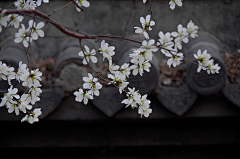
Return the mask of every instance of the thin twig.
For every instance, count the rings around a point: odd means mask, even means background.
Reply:
[[[74,1],[76,0],[71,0],[76,6],[78,8],[85,13],[83,9]]]
[[[32,28],[35,21],[35,16],[33,22],[33,23],[30,29],[30,34],[28,43],[28,47],[25,54],[27,58],[28,66],[29,69],[30,67],[30,62],[28,56],[28,51],[30,47],[30,39],[32,35]]]
[[[148,5],[150,5],[150,9],[147,11],[150,11],[150,16],[151,14],[150,20],[151,22],[152,16],[153,11],[152,13],[151,3],[152,4],[151,0],[150,0],[150,4]]]
[[[125,28],[124,33],[122,37],[123,38],[125,36],[129,22],[132,14],[133,3],[132,0],[130,0],[131,4],[130,8],[130,12],[128,20]]]
[[[58,9],[55,9],[52,13],[48,14],[49,17],[53,14],[67,7],[74,2],[71,2],[62,7]]]

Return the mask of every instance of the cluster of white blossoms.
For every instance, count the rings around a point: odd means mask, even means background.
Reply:
[[[101,75],[92,68],[96,74],[102,79],[108,82],[109,85],[114,85],[119,89],[119,93],[125,92],[127,97],[121,103],[126,104],[126,108],[131,105],[132,109],[138,109],[138,113],[142,116],[147,117],[153,112],[150,106],[151,101],[147,99],[147,94],[142,96],[135,88],[129,88],[127,79],[131,73],[135,76],[139,74],[142,76],[145,71],[150,72],[151,63],[150,63],[153,58],[153,53],[159,51],[169,58],[166,65],[170,66],[177,67],[184,58],[183,53],[179,52],[182,48],[182,43],[188,43],[189,37],[193,38],[197,37],[198,27],[191,20],[185,28],[180,23],[177,27],[177,31],[164,33],[161,31],[158,33],[159,37],[158,41],[155,45],[155,39],[150,39],[148,31],[149,32],[155,24],[150,14],[145,17],[140,17],[141,27],[134,27],[135,33],[146,38],[141,43],[141,47],[133,49],[133,52],[129,56],[131,59],[129,63],[125,63],[121,66],[114,64],[112,58],[115,54],[115,47],[111,46],[102,39],[99,50],[90,50],[88,46],[80,47],[83,49],[77,54],[83,58],[82,64],[91,67],[91,62],[96,63],[99,61],[95,55],[98,53],[102,54],[103,60],[107,59],[109,64],[108,69],[108,79],[104,79]],[[33,123],[38,121],[38,118],[41,114],[41,108],[37,108],[32,110],[35,103],[41,99],[39,97],[42,92],[40,83],[42,74],[38,69],[34,70],[29,70],[26,64],[19,63],[19,68],[15,71],[13,67],[9,67],[0,61],[0,80],[6,80],[10,86],[7,93],[0,90],[4,95],[1,100],[0,107],[6,106],[9,113],[15,112],[16,115],[19,115],[21,111],[27,115],[20,121],[26,121],[32,124]],[[0,32],[2,32],[2,27],[14,26],[16,28],[21,27],[15,35],[14,43],[23,43],[24,47],[29,47],[31,42],[38,39],[38,37],[44,37],[45,35],[42,29],[44,26],[44,22],[35,23],[35,18],[28,21],[28,27],[26,28],[22,22],[24,18],[23,16],[28,16],[33,17],[28,14],[21,13],[21,10],[34,10],[43,3],[48,3],[50,0],[18,0],[14,2],[17,12],[24,15],[14,14],[5,15],[7,10],[2,10],[0,7]],[[84,82],[83,87],[73,93],[76,97],[75,100],[87,104],[89,99],[91,100],[100,95],[100,90],[103,86],[99,81],[99,79],[94,77],[90,72],[87,77],[83,77]],[[220,67],[212,60],[206,49],[202,54],[200,49],[194,56],[198,62],[198,67],[197,71],[206,70],[208,74],[219,73]],[[28,93],[23,93],[21,96],[17,94],[19,90],[11,85],[11,80],[15,79],[23,84],[23,86],[29,89]],[[82,7],[89,7],[90,3],[86,0],[72,0],[78,12],[83,11]],[[176,5],[180,7],[183,5],[181,0],[170,0],[169,4],[172,11]],[[68,6],[68,4],[54,12],[48,16]],[[143,0],[144,4],[148,0]],[[44,15],[39,17],[44,19]],[[45,21],[50,21],[47,17]],[[121,39],[127,40],[123,36]]]
[[[6,16],[4,15],[6,11],[7,10],[5,10],[1,12],[0,15],[0,34],[2,31],[2,26],[6,27],[9,26],[15,26],[13,27],[18,28],[21,22],[23,21],[24,17],[17,14],[11,14]]]
[[[188,43],[189,41],[189,37],[193,38],[197,37],[197,33],[199,28],[191,21],[187,24],[187,28],[182,26],[183,25],[179,24],[176,31],[170,33],[168,32],[164,34],[161,30],[159,33],[159,42],[157,42],[157,46],[161,49],[160,50],[165,56],[170,57],[167,62],[167,64],[170,68],[172,66],[174,67],[179,66],[184,57],[182,53],[178,51],[182,49],[182,43]]]
[[[93,95],[97,96],[101,95],[100,94],[99,90],[103,87],[102,86],[98,81],[98,79],[93,77],[90,73],[88,73],[88,77],[83,77],[83,79],[85,83],[83,85],[84,90],[80,88],[79,90],[74,92],[75,97],[76,96],[75,100],[79,102],[82,102],[83,101],[85,105],[88,103],[88,99],[93,99]]]
[[[123,91],[127,94],[128,99],[123,100],[122,103],[127,105],[127,108],[130,104],[133,109],[138,107],[138,113],[142,116],[148,117],[151,112],[152,114],[152,110],[150,107],[151,102],[147,99],[147,95],[141,96],[134,88],[132,89],[128,87],[129,93],[125,89],[129,83],[127,79],[133,69],[133,75],[137,75],[136,71],[137,72],[142,75],[144,70],[150,72],[149,67],[152,65],[147,61],[152,59],[152,52],[157,52],[158,48],[152,45],[154,44],[154,40],[150,40],[148,43],[145,39],[142,43],[142,45],[135,54],[132,54],[129,56],[134,58],[130,62],[134,64],[131,67],[129,63],[124,63],[122,66],[116,65],[112,63],[112,56],[115,55],[115,47],[110,45],[103,40],[100,45],[100,47],[97,52],[103,56],[103,60],[106,59],[109,61],[109,69],[108,67],[109,74],[107,75],[108,79],[108,85],[112,84],[117,87],[118,87],[120,95]],[[92,100],[94,99],[94,95],[99,97],[100,93],[99,91],[103,86],[99,83],[97,78],[94,78],[92,74],[88,73],[88,77],[83,77],[84,82],[83,87],[73,93],[76,97],[75,96],[75,101],[82,102],[86,105],[89,99]],[[81,51],[77,54],[85,59],[83,59],[83,64],[89,64],[89,62],[95,63],[99,60],[94,56],[97,53],[94,49],[90,52],[89,48],[85,45],[84,47],[85,51]]]
[[[126,106],[127,108],[130,104],[132,108],[132,109],[137,108],[138,108],[138,112],[141,116],[141,118],[143,114],[144,116],[147,117],[152,113],[152,108],[151,110],[150,105],[151,101],[147,99],[147,94],[146,94],[143,96],[142,96],[137,92],[139,91],[135,91],[135,88],[132,89],[128,87],[129,92],[126,93],[126,94],[128,98],[123,100],[122,103],[127,105]]]
[[[16,69],[15,71],[13,67],[8,67],[4,62],[3,64],[0,60],[0,80],[8,80],[8,83],[10,86],[7,93],[1,91],[4,95],[2,99],[1,100],[0,107],[6,106],[6,109],[7,107],[9,113],[15,112],[16,116],[20,114],[20,111],[26,114],[28,114],[21,120],[23,121],[27,121],[32,124],[33,122],[37,122],[38,120],[37,116],[41,115],[41,109],[39,108],[32,111],[30,111],[35,103],[41,99],[39,97],[42,92],[40,83],[42,74],[38,69],[30,71],[27,67],[27,65],[22,63],[20,60],[19,65],[19,66],[17,70]],[[17,88],[13,88],[13,84],[12,86],[10,81],[14,79],[18,80],[16,81],[22,82],[23,86],[28,88],[29,90],[27,94],[23,93],[21,96],[16,93],[18,93],[18,89]]]
[[[133,53],[129,54],[130,59],[131,57],[130,63],[125,63],[121,66],[113,64],[112,60],[112,56],[115,55],[115,47],[110,45],[103,40],[100,45],[98,52],[102,54],[104,59],[108,59],[109,63],[109,67],[108,71],[111,73],[106,76],[110,79],[108,84],[112,84],[118,88],[120,93],[125,92],[128,98],[122,101],[122,103],[127,105],[127,108],[130,104],[132,108],[138,108],[138,113],[147,117],[152,113],[152,109],[150,107],[151,102],[147,99],[147,95],[141,96],[135,88],[131,88],[127,87],[128,85],[127,79],[131,73],[135,76],[139,74],[142,76],[145,71],[149,72],[151,65],[150,61],[153,59],[153,53],[159,50],[167,57],[169,58],[166,65],[176,67],[180,64],[184,57],[182,53],[178,51],[182,49],[182,43],[189,43],[189,37],[193,38],[197,37],[198,27],[191,20],[187,25],[187,27],[184,27],[180,24],[178,25],[177,30],[170,33],[168,32],[164,34],[161,30],[159,33],[159,39],[156,45],[154,39],[146,40],[142,40],[142,45],[138,48],[133,49]],[[83,86],[84,89],[89,89],[88,91],[81,88],[73,94],[76,96],[76,101],[84,101],[84,105],[88,103],[88,99],[93,99],[93,95],[92,86],[94,82],[97,86],[96,81],[98,80],[90,74],[86,77],[82,78],[86,82]],[[198,53],[198,57],[199,65],[198,72],[202,69],[207,71],[209,73],[218,73],[220,68],[217,64],[213,65],[213,61],[204,54]],[[146,18],[141,17],[140,21],[142,24],[142,28],[138,27],[133,27],[137,30],[134,32],[146,38],[144,39],[149,39],[148,31],[152,30],[151,26],[155,26],[155,22],[151,20],[151,16],[147,14]],[[84,57],[83,64],[88,64],[91,60],[94,64],[99,60],[93,55],[97,55],[95,50],[90,51],[88,47],[84,45],[85,51],[79,52],[79,56]],[[103,87],[98,83],[99,87],[96,87],[97,92],[98,93],[94,95],[99,95],[99,90]],[[126,87],[129,91],[125,90]]]
[[[40,37],[44,37],[44,33],[43,30],[41,30],[44,26],[44,22],[39,22],[37,25],[35,21],[33,20],[29,20],[28,23],[28,28],[26,28],[24,24],[22,24],[22,22],[24,18],[23,16],[16,14],[5,15],[6,10],[3,10],[0,14],[0,33],[2,30],[2,26],[6,27],[9,26],[13,26],[18,29],[21,23],[21,25],[21,27],[16,34],[15,32],[15,37],[14,41],[15,43],[19,43],[22,42],[24,47],[28,47],[32,40],[37,40],[39,36]],[[17,9],[30,10],[35,10],[36,7],[41,5],[42,1],[42,0],[37,0],[37,2],[32,0],[19,0],[15,2],[14,3],[14,4]],[[50,2],[47,0],[43,0],[44,4]]]
[[[220,68],[221,69],[220,65],[219,67],[217,62],[217,64],[214,64],[214,60],[209,58],[211,58],[211,55],[207,53],[207,50],[204,50],[201,54],[201,52],[200,48],[197,52],[197,54],[194,54],[194,56],[198,61],[198,65],[199,63],[198,67],[197,72],[200,72],[202,70],[207,70],[207,73],[210,74],[210,73],[212,74],[219,73]]]
[[[38,1],[30,0],[18,0],[14,2],[15,7],[20,10],[34,10],[39,6],[43,3],[41,2],[48,3],[49,3],[49,0],[36,0]]]
[[[158,49],[155,45],[154,47],[155,40],[152,39],[147,42],[145,39],[142,43],[142,45],[141,47],[137,49],[133,49],[133,53],[128,56],[132,58],[131,60],[132,66],[130,66],[130,69],[133,70],[133,75],[135,76],[139,73],[142,77],[144,70],[148,72],[150,71],[151,64],[148,62],[152,60],[153,56],[153,52],[159,51],[158,50]]]

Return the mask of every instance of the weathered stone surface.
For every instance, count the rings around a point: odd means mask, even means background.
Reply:
[[[79,102],[75,101],[75,97],[74,95],[70,95],[62,100],[62,101],[58,108],[50,115],[46,118],[46,120],[51,121],[96,121],[107,119],[106,115],[105,115],[98,109],[89,101],[87,105],[86,106],[83,102]]]
[[[180,116],[187,112],[195,102],[197,98],[197,93],[196,93],[189,88],[186,83],[179,87],[164,86],[160,84],[162,83],[160,81],[159,83],[159,87],[157,90],[157,96],[158,100],[162,103],[165,108],[174,113]]]
[[[73,48],[75,47],[71,48],[73,47],[69,48],[63,53],[58,56],[54,67],[53,74],[57,77],[58,77],[61,71],[65,66],[69,64],[74,63],[81,66],[82,64],[83,57],[82,59],[79,55],[78,57],[78,53],[80,50],[80,48]]]
[[[41,119],[43,119],[55,110],[58,106],[62,100],[64,93],[64,91],[60,88],[56,88],[52,89],[44,89],[43,88],[42,93],[40,96],[41,99],[38,103],[37,101],[33,107],[33,109],[36,108],[41,108],[42,114],[38,117]],[[21,120],[25,115],[24,113],[20,112],[19,116],[16,116],[14,112],[10,114],[8,113],[8,109],[4,107],[2,107],[0,111],[0,120],[3,121],[16,121],[20,122]]]
[[[53,89],[43,89],[43,91],[40,97],[41,97],[41,100],[34,105],[34,107],[39,108],[41,108],[42,112],[41,116],[38,118],[43,119],[55,110],[59,105],[62,100],[62,99],[64,95],[64,90],[61,88],[57,87]]]
[[[210,95],[211,94],[216,93],[221,90],[225,83],[227,74],[226,73],[226,69],[221,52],[221,44],[218,39],[215,38],[215,37],[208,33],[204,32],[199,32],[199,37],[194,39],[190,39],[191,42],[190,42],[184,46],[183,45],[184,49],[183,52],[185,52],[187,57],[191,59],[195,60],[194,55],[194,53],[195,55],[200,48],[201,52],[205,51],[206,49],[208,53],[212,55],[212,59],[214,59],[214,63],[218,63],[221,68],[218,74],[217,73],[213,74],[209,74],[205,71],[201,70],[200,74],[197,71],[198,65],[194,63],[190,62],[187,62],[186,80],[188,84],[191,88],[193,90],[200,94],[206,95]]]
[[[240,84],[234,84],[226,83],[226,84],[222,90],[223,93],[226,98],[234,104],[239,107],[240,107]]]
[[[124,95],[119,93],[118,88],[114,87],[103,87],[100,91],[100,96],[94,96],[94,99],[92,101],[93,104],[106,115],[109,117],[111,117],[124,107],[125,105],[121,103],[125,98],[128,98]]]
[[[38,45],[39,49],[39,54],[40,56],[38,60],[42,60],[48,58],[53,58],[57,56],[58,55],[59,47],[60,47],[58,41],[58,39],[54,38],[50,38],[44,37],[46,38],[40,38],[36,41]]]
[[[86,66],[80,66],[74,63],[69,63],[71,64],[65,65],[65,66],[61,71],[58,78],[56,80],[55,86],[61,87],[66,92],[73,92],[73,91],[78,89],[78,88],[82,87],[83,83],[84,83],[82,79],[85,76],[87,76],[87,70]]]

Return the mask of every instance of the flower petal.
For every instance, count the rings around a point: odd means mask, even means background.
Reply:
[[[37,32],[40,37],[44,37],[45,34],[44,33],[42,30],[37,30]]]
[[[95,56],[91,56],[91,60],[93,63],[97,63],[98,60]]]

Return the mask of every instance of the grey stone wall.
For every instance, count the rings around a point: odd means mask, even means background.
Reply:
[[[239,125],[240,109],[225,98],[221,93],[216,95],[206,96],[199,96],[196,102],[190,110],[180,117],[172,113],[162,106],[156,97],[150,95],[151,105],[153,112],[148,119],[141,119],[136,109],[135,112],[129,108],[120,110],[117,114],[110,118],[104,114],[90,102],[87,106],[82,103],[75,102],[73,95],[66,97],[60,102],[63,92],[56,90],[54,92],[45,90],[41,101],[36,105],[45,109],[42,118],[39,123],[31,125],[27,123],[20,123],[22,116],[7,113],[7,109],[1,107],[0,114],[1,131],[0,146],[1,150],[8,154],[9,158],[77,158],[76,156],[91,158],[130,158],[128,154],[132,154],[132,158],[176,158],[180,159],[193,158],[209,158],[213,159],[218,158],[239,158],[238,148],[240,143],[240,133],[236,126]],[[239,8],[240,4],[239,0],[228,3],[225,1],[212,1],[184,0],[183,7],[177,7],[172,11],[168,5],[169,0],[153,0],[152,4],[153,18],[156,24],[149,36],[157,40],[159,31],[170,32],[176,30],[178,24],[186,25],[191,19],[202,31],[206,31],[216,36],[223,44],[222,49],[228,51],[234,51],[240,47],[240,12]],[[108,34],[122,36],[129,16],[130,6],[130,1],[90,0],[91,6],[85,9],[85,13],[78,13],[73,5],[51,16],[54,19],[61,24],[80,31],[87,34]],[[55,57],[60,54],[60,50],[62,43],[67,36],[56,29],[51,24],[47,24],[44,28],[46,38],[39,38],[36,42],[39,47],[40,59],[44,59],[50,57]],[[133,2],[132,16],[129,22],[126,37],[131,37],[134,33],[134,26],[140,26],[139,17],[148,15],[149,3],[145,4],[144,5],[141,0]],[[50,4],[44,4],[38,9],[48,14],[70,1],[62,1],[50,0]],[[116,45],[116,52],[120,51],[123,45],[110,40],[111,45]],[[14,1],[0,1],[0,7],[8,6]],[[227,152],[228,147],[233,149]],[[214,148],[218,150],[213,151]]]
[[[206,1],[202,1],[194,0],[196,1],[184,0],[183,7],[176,7],[173,11],[169,8],[168,1],[156,0],[152,2],[152,9],[153,15],[152,19],[156,22],[156,24],[150,34],[150,37],[158,40],[158,31],[168,32],[175,31],[178,24],[183,24],[185,27],[191,19],[198,26],[200,31],[206,31],[214,35],[223,42],[223,50],[230,51],[236,51],[236,49],[240,48],[240,13],[239,8],[240,4],[240,0],[232,1],[212,0]],[[121,1],[99,0],[90,1],[90,8],[84,8],[84,12],[77,12],[73,4],[66,8],[52,15],[51,18],[63,25],[86,34],[108,34],[120,36],[124,34],[125,27],[129,16],[131,5],[131,1]],[[49,23],[44,28],[46,35],[45,40],[40,38],[37,42],[41,49],[40,51],[42,58],[56,56],[58,53],[59,46],[66,36]],[[133,1],[133,6],[131,19],[130,19],[125,37],[131,37],[134,33],[134,26],[140,26],[139,18],[151,13],[149,11],[149,1],[144,5],[141,0],[138,1]],[[51,13],[55,9],[57,9],[66,4],[70,1],[62,1],[50,0],[50,4],[43,4],[37,9],[47,14]],[[0,7],[4,8],[14,1],[0,1]],[[112,42],[113,45],[117,46],[116,52],[121,49],[122,45]]]
[[[182,23],[185,27],[190,20],[200,27],[199,31],[205,31],[216,36],[222,43],[222,51],[234,51],[240,47],[240,10],[239,12],[240,1],[231,1],[227,4],[226,1],[184,1],[183,7],[177,7],[173,10],[169,9],[168,1],[152,1],[152,18],[156,23],[153,29],[150,33],[150,37],[158,40],[158,31],[169,32],[177,30],[177,25]],[[124,32],[129,16],[131,5],[131,1],[123,1],[95,0],[90,2],[91,4],[89,8],[84,8],[84,12],[77,12],[74,5],[72,4],[68,7],[52,15],[51,18],[64,26],[77,30],[82,33],[90,35],[95,34],[109,34],[117,36],[122,36]],[[101,113],[95,107],[90,104],[87,109],[82,103],[75,102],[72,96],[63,100],[63,101],[58,108],[48,119],[57,120],[73,120],[78,119],[82,120],[89,119],[101,118],[105,119],[105,116]],[[53,25],[47,23],[43,29],[46,36],[43,38],[39,38],[36,42],[39,48],[39,60],[60,55],[64,40],[68,37],[53,26]],[[212,113],[208,108],[201,106],[206,104],[202,103],[198,100],[194,106],[196,111],[188,113],[184,116],[198,117],[213,116],[234,116],[239,114],[234,111],[240,112],[236,107],[229,111],[227,111],[228,104],[225,102],[214,104],[214,109],[218,109],[218,111]],[[125,37],[130,39],[134,34],[134,26],[140,26],[141,24],[139,20],[140,17],[149,14],[149,1],[145,4],[140,1],[133,1],[132,15],[129,21]],[[70,2],[68,1],[62,1],[50,0],[50,4],[43,4],[38,9],[44,13],[48,14]],[[160,103],[153,99],[152,106],[154,109],[154,113],[152,114],[152,118],[156,118],[175,117],[164,109],[158,111]],[[117,118],[139,118],[138,114],[129,110],[124,109],[115,116]],[[107,41],[112,45],[116,46],[116,54],[120,53],[125,44],[119,43],[115,41]],[[15,1],[0,1],[0,6],[2,9]],[[221,111],[217,108],[226,108]],[[66,107],[66,105],[70,105],[72,107]],[[39,103],[40,106],[45,104]],[[124,43],[126,41],[120,41]],[[216,98],[222,98],[220,96]],[[214,100],[210,100],[209,103]]]

